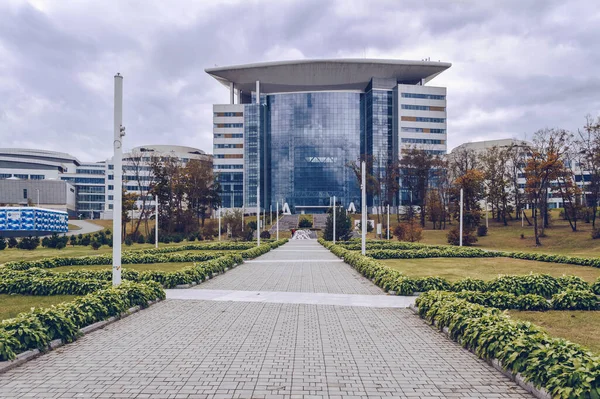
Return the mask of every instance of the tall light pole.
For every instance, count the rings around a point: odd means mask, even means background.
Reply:
[[[39,189],[36,189],[37,193],[37,207],[41,206],[40,205],[39,194]]]
[[[463,190],[461,187],[460,194],[460,217],[459,246],[463,247]]]
[[[218,241],[221,241],[221,208],[219,207],[217,211],[218,213]]]
[[[333,196],[333,244],[337,243],[336,242],[336,215],[337,211],[336,202],[336,196]]]
[[[113,205],[113,257],[112,280],[113,287],[121,284],[121,233],[122,211],[122,138],[125,134],[125,129],[122,125],[123,87],[123,78],[118,72],[114,79],[114,139],[113,143],[114,149],[114,155],[113,159],[114,167],[114,185],[115,189]]]
[[[159,237],[159,206],[158,195],[155,195],[155,248],[158,248]]]
[[[366,210],[367,212],[366,199],[366,165],[365,161],[362,161],[361,168],[361,184],[361,219],[362,238],[361,241],[361,251],[362,255],[366,255],[366,239],[367,230],[366,226],[367,220]]]
[[[280,203],[276,202],[276,239],[279,240],[279,204]]]
[[[389,202],[387,205],[387,240],[391,239],[390,238],[390,211]]]
[[[257,184],[257,194],[256,219],[257,227],[256,231],[257,235],[257,246],[260,246],[260,185]]]

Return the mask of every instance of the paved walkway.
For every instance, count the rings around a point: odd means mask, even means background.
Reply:
[[[407,309],[364,306],[349,301],[343,306],[324,304],[318,298],[333,294],[379,298],[388,297],[344,263],[332,262],[332,255],[313,242],[304,241],[288,244],[193,289],[180,291],[186,295],[203,295],[204,299],[168,299],[0,376],[0,398],[47,397],[202,398],[500,398],[531,398],[528,394],[498,372],[430,327]],[[282,293],[316,293],[317,304],[248,301],[243,298],[258,292],[276,296]],[[223,295],[233,295],[232,299],[222,300]],[[235,290],[254,291],[242,293]]]

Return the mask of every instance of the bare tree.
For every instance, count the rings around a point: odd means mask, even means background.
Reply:
[[[149,234],[148,220],[154,211],[150,205],[152,201],[152,188],[155,183],[155,177],[152,171],[152,158],[148,153],[136,149],[130,153],[127,159],[127,163],[123,165],[123,172],[124,180],[137,183],[139,194],[138,199],[141,203],[139,207],[140,212],[137,220],[133,228],[132,235],[137,236],[142,222],[144,222],[145,228],[145,236]]]
[[[581,170],[581,178],[583,190],[585,194],[585,206],[591,207],[591,217],[592,227],[595,228],[596,217],[598,210],[598,202],[600,199],[600,116],[595,121],[589,114],[586,118],[586,123],[583,129],[578,131],[578,138],[577,142],[579,156],[580,154],[579,166]],[[589,183],[584,177],[584,171],[589,178]]]

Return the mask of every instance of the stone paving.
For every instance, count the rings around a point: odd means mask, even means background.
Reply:
[[[407,309],[257,302],[178,300],[171,299],[159,303],[12,370],[0,376],[0,398],[46,397],[123,398],[410,398],[531,398],[529,394],[492,368],[433,329]],[[344,263],[325,262],[318,266],[319,259],[332,260],[316,244],[303,242],[287,245],[258,259],[271,262],[245,264],[202,285],[217,285],[232,290],[248,287],[284,287],[290,290],[302,289],[306,292],[331,292],[383,294]],[[267,282],[271,279],[279,282],[273,285]],[[294,255],[290,250],[304,250]]]

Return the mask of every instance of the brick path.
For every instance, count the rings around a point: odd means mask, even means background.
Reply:
[[[502,375],[434,330],[407,309],[322,305],[181,300],[166,300],[6,373],[0,376],[0,398],[39,397],[136,398],[447,398],[530,398],[528,394]],[[376,295],[383,293],[341,262],[324,262],[319,266],[318,260],[336,260],[314,243],[289,243],[257,260],[262,261],[243,265],[202,285],[199,289],[218,289],[302,290],[306,292],[338,292]]]

